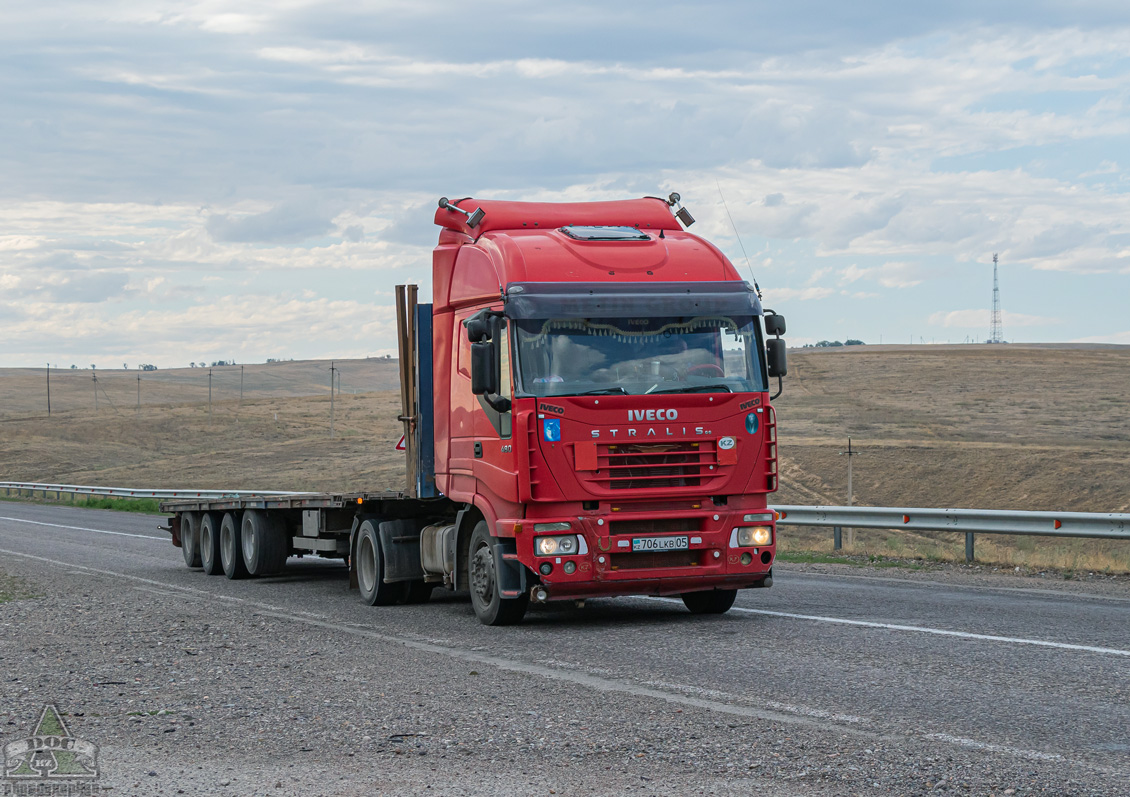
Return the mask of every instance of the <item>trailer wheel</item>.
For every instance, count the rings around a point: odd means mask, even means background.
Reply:
[[[476,615],[482,624],[494,626],[511,625],[520,622],[528,608],[529,594],[523,594],[516,598],[502,598],[495,568],[494,547],[496,543],[491,536],[486,521],[480,520],[476,525],[471,536],[468,559],[468,580],[472,604]]]
[[[222,572],[220,545],[219,522],[215,513],[204,512],[201,517],[198,527],[198,537],[200,544],[201,563],[206,575],[217,575]]]
[[[356,567],[358,586],[362,598],[368,605],[392,605],[405,599],[407,588],[405,582],[384,583],[384,566],[381,555],[378,528],[379,521],[367,520],[360,525],[356,549]]]
[[[715,589],[717,590],[702,591],[683,593],[681,596],[684,603],[690,612],[694,614],[722,614],[727,612],[735,602],[737,589]]]
[[[229,512],[224,514],[220,529],[220,556],[224,574],[229,579],[241,579],[248,577],[248,570],[244,561],[241,540],[241,527],[235,514]]]
[[[185,563],[188,568],[197,568],[202,566],[198,522],[195,513],[185,512],[180,515],[180,536],[182,551]]]
[[[241,543],[243,559],[249,574],[254,576],[275,574],[281,570],[287,557],[287,549],[285,537],[285,528],[279,518],[260,510],[247,510],[243,515],[241,526]]]

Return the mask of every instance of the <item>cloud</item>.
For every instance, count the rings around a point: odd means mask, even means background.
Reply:
[[[205,228],[214,241],[229,243],[298,243],[323,235],[333,230],[332,215],[322,208],[302,202],[284,202],[264,212],[247,214],[215,214],[208,217],[205,223]]]
[[[932,326],[938,326],[952,328],[988,327],[992,315],[988,309],[972,309],[968,310],[943,311],[932,313],[928,318],[928,323]],[[1033,327],[1057,325],[1064,323],[1061,318],[1031,315],[1005,311],[1001,310],[1002,324],[1006,330],[1015,327]]]

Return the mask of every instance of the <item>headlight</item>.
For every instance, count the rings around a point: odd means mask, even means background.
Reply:
[[[563,536],[544,536],[536,538],[535,545],[535,551],[538,556],[565,556],[577,554],[579,547],[576,535],[565,535]]]
[[[757,526],[755,527],[740,527],[736,529],[737,535],[737,543],[738,547],[762,547],[771,544],[772,540],[772,530],[767,527]]]
[[[568,531],[572,528],[569,522],[554,522],[550,523],[534,523],[534,529],[535,533],[559,531]]]

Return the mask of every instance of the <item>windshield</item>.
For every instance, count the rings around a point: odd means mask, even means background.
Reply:
[[[758,353],[759,329],[755,316],[698,316],[690,317],[670,317],[566,319],[515,319],[520,390],[537,397],[592,394],[654,394],[684,392],[753,392],[765,390]]]

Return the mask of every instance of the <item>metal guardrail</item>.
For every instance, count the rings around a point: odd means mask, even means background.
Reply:
[[[106,487],[37,483],[0,482],[0,487],[8,497],[15,490],[18,496],[24,492],[31,494],[42,492],[46,498],[47,493],[55,493],[57,498],[65,494],[123,498],[155,498],[160,499],[189,498],[215,499],[272,496],[300,495],[301,493],[281,491],[195,490],[170,490],[112,487]]]
[[[835,550],[842,550],[842,531],[843,527],[896,530],[957,532],[966,534],[966,561],[974,561],[974,534],[1036,535],[1056,537],[1130,540],[1130,513],[1033,512],[1029,511],[935,508],[777,505],[769,508],[776,512],[778,525],[833,527]],[[58,499],[65,494],[126,498],[191,499],[236,499],[275,496],[297,496],[305,493],[285,491],[193,490],[164,490],[0,481],[0,488],[8,497],[13,493],[55,493]]]
[[[783,505],[771,507],[777,513],[779,525],[813,526],[829,526],[833,528],[835,550],[841,550],[841,528],[900,529],[918,531],[940,531],[966,533],[966,561],[973,561],[975,533],[1130,540],[1130,513],[1041,512],[1000,510]]]

